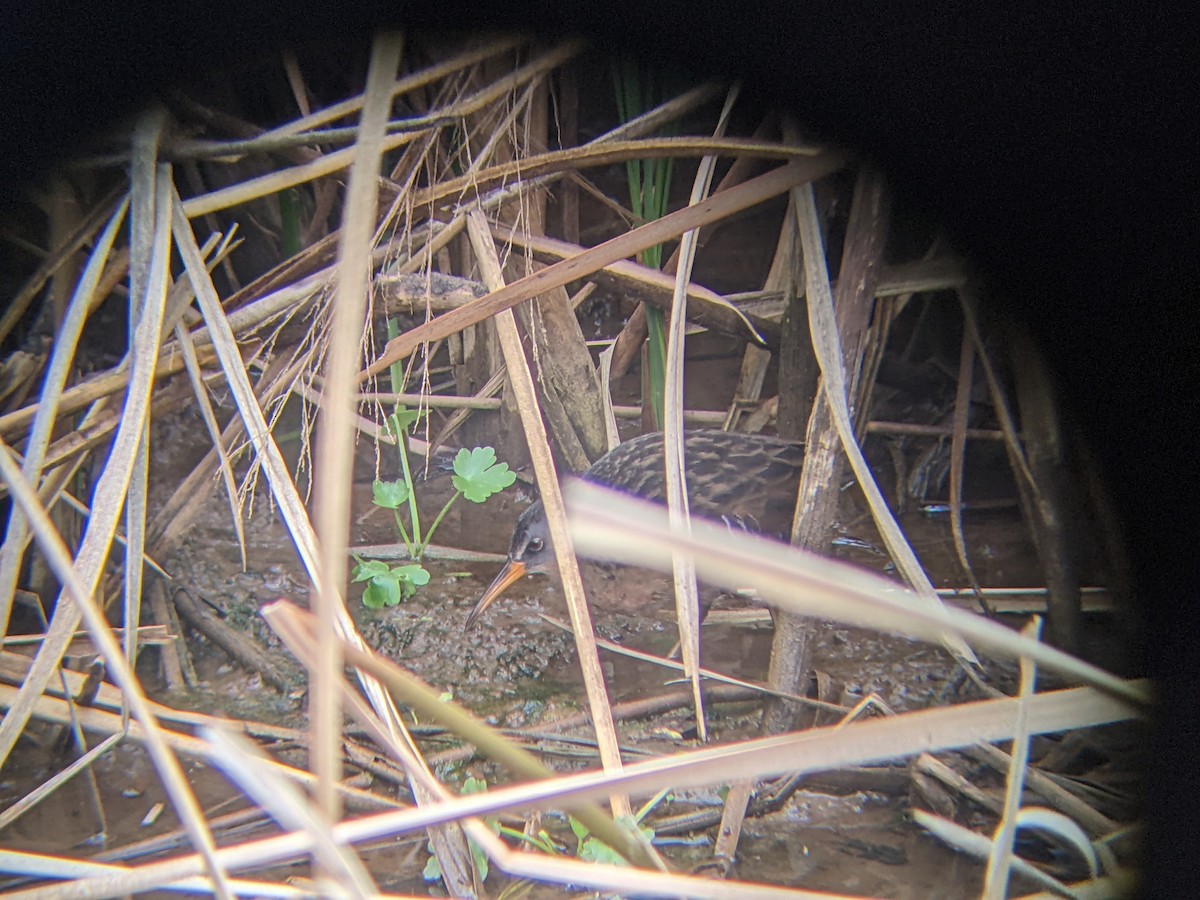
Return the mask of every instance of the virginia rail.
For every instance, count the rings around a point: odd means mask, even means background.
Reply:
[[[774,437],[713,430],[697,430],[685,434],[685,463],[690,512],[697,516],[723,521],[730,527],[787,540],[790,531],[804,450],[802,445]],[[662,504],[667,503],[662,433],[650,433],[627,441],[597,460],[584,474],[583,479]],[[505,589],[526,574],[557,571],[544,508],[539,500],[522,513],[514,528],[507,561],[466,619],[466,627],[470,628]],[[604,596],[587,595],[600,608],[606,607]]]

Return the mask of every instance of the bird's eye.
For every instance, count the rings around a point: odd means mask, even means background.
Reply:
[[[534,553],[537,553],[542,551],[544,547],[544,541],[539,537],[532,537],[527,544],[527,551]]]

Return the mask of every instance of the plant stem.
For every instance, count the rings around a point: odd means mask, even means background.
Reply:
[[[529,835],[510,827],[501,825],[499,828],[499,833],[512,839],[530,844],[534,847],[547,855],[558,856],[559,854],[557,848],[545,841],[535,836]]]
[[[399,510],[393,509],[393,513],[398,529],[410,555],[414,560],[418,559],[417,554],[419,549],[410,538],[402,520]]]
[[[398,429],[397,444],[405,482],[408,486],[408,500],[413,536],[415,547],[414,560],[419,561],[425,548],[426,542],[422,540],[420,524],[413,479],[410,467],[407,446],[407,429]]]
[[[648,370],[649,400],[656,424],[661,430],[663,422],[663,413],[665,390],[666,342],[664,319],[661,309],[644,303],[646,315],[648,347],[647,360]]]
[[[393,420],[398,452],[405,481],[408,488],[408,502],[414,540],[410,544],[406,534],[405,540],[415,561],[420,561],[427,542],[422,541],[418,508],[415,493],[415,487],[408,458],[407,437],[407,429],[400,427],[399,413],[407,408],[398,402],[394,408],[395,417]],[[391,364],[389,371],[392,390],[397,396],[402,393],[404,382],[402,364],[398,361]],[[399,335],[399,324],[395,318],[388,318],[386,325],[388,339],[392,340]]]
[[[454,504],[462,495],[462,491],[457,491],[444,506],[437,516],[425,535],[425,543],[422,550],[431,542],[434,534],[442,520]]]

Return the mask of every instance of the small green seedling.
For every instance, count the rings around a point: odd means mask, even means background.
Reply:
[[[565,847],[556,842],[544,829],[540,829],[536,835],[528,835],[521,831],[501,824],[497,816],[485,816],[483,822],[495,833],[519,842],[527,843],[539,851],[549,855],[561,855]],[[489,869],[488,857],[472,838],[468,837],[468,845],[481,881],[486,880]],[[431,855],[423,871],[424,881],[431,882],[440,879],[442,874],[439,863],[433,854],[432,845],[426,845]],[[462,795],[482,793],[487,791],[486,780],[469,776],[463,784]]]
[[[456,491],[439,513],[427,531],[422,531],[407,443],[409,433],[425,412],[397,405],[386,421],[385,430],[396,442],[403,478],[393,481],[376,480],[373,484],[373,502],[375,506],[392,511],[397,530],[413,563],[392,567],[383,561],[355,558],[357,564],[351,572],[353,582],[369,582],[362,598],[365,606],[375,609],[394,606],[407,599],[430,580],[430,575],[420,563],[434,533],[457,499],[462,496],[475,503],[483,503],[491,496],[512,485],[516,477],[506,463],[498,463],[492,447],[478,447],[471,450],[461,449],[454,460],[452,481]],[[390,372],[393,389],[399,392],[403,383],[402,366],[393,363]],[[393,318],[387,322],[389,340],[399,334],[399,326]],[[408,510],[408,525],[401,512]]]
[[[569,824],[578,841],[577,854],[578,858],[584,861],[605,863],[614,865],[627,866],[628,862],[615,850],[592,835],[587,827],[573,816],[569,816]],[[632,829],[636,828],[648,842],[653,840],[654,832],[652,828],[642,825],[635,819],[620,817],[618,823]]]
[[[568,816],[570,826],[578,841],[577,854],[581,860],[607,863],[617,865],[628,865],[627,861],[613,849],[590,834],[590,830],[573,816]],[[618,824],[632,831],[636,829],[647,843],[653,841],[655,834],[652,828],[641,823],[659,803],[672,797],[670,790],[665,788],[652,797],[631,817],[627,816],[617,817]]]
[[[468,836],[468,844],[476,870],[481,882],[486,880],[489,872],[489,860],[483,849],[472,839]],[[427,845],[430,856],[421,875],[426,882],[433,882],[441,879],[442,873],[439,862],[433,852],[432,844]],[[461,795],[476,794],[486,792],[487,784],[485,780],[470,776],[465,780]],[[501,829],[498,819],[494,816],[483,817],[485,824],[495,833],[499,833]]]
[[[397,529],[414,563],[393,567],[380,560],[366,560],[358,557],[351,576],[355,582],[369,582],[363,597],[364,605],[375,609],[396,605],[412,596],[417,588],[428,583],[430,576],[420,562],[438,527],[459,497],[466,497],[470,502],[481,503],[515,483],[515,476],[506,463],[497,463],[494,448],[478,447],[471,450],[461,449],[454,460],[452,482],[456,491],[439,513],[428,530],[422,533],[406,451],[401,450],[405,480],[387,481],[376,480],[373,484],[373,502],[378,507],[392,511]],[[402,510],[407,506],[411,530],[406,526]],[[392,416],[392,426],[400,428],[399,416]]]
[[[569,814],[569,825],[577,840],[577,855],[580,860],[627,866],[627,861],[614,850],[593,836],[587,826]],[[486,816],[483,820],[494,833],[527,844],[548,855],[561,855],[566,848],[557,842],[542,828],[534,836],[501,824],[496,816]],[[642,824],[646,816],[662,801],[671,797],[669,789],[664,789],[648,801],[633,817],[620,817],[617,822],[625,828],[638,831],[648,843],[654,839],[654,830]],[[481,880],[486,880],[488,872],[488,859],[480,847],[468,836],[468,842],[473,860]],[[430,844],[430,857],[422,874],[426,881],[435,881],[441,878],[441,870]],[[470,776],[464,781],[462,795],[481,793],[487,790],[487,781]]]
[[[412,564],[390,567],[386,562],[379,560],[364,560],[356,557],[357,564],[352,572],[352,581],[357,582],[369,582],[363,594],[363,604],[372,609],[395,606],[413,595],[419,586],[427,584],[430,579],[430,573],[419,564]]]

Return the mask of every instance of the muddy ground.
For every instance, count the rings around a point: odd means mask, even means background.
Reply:
[[[467,633],[463,620],[500,563],[434,560],[431,583],[400,607],[369,611],[360,602],[361,586],[352,587],[349,605],[367,643],[499,726],[535,734],[584,707],[572,635],[544,617],[566,618],[557,586],[547,577],[525,579],[489,610],[481,626]],[[750,819],[740,846],[737,875],[752,880],[896,898],[963,897],[978,893],[982,867],[944,848],[906,819],[911,800],[903,767],[886,783],[809,779],[780,810]],[[293,679],[290,691],[278,691],[234,663],[208,640],[188,631],[187,642],[200,683],[185,695],[164,692],[153,649],[144,653],[141,670],[151,692],[172,706],[302,729],[305,725],[304,675],[257,612],[261,606],[283,596],[305,606],[310,591],[290,538],[263,490],[258,492],[246,525],[248,566],[242,571],[223,490],[216,489],[190,530],[188,542],[164,564],[171,575],[170,592],[185,591],[270,652]],[[897,712],[974,695],[941,647],[828,623],[819,628],[814,665],[822,697],[848,706],[872,693]],[[28,815],[2,837],[6,846],[84,852],[125,845],[177,827],[169,805],[153,825],[142,820],[163,798],[142,751],[128,742],[98,765],[105,824],[101,826],[81,781]],[[1029,586],[1040,583],[1036,558],[1017,509],[1008,507],[966,515],[967,542],[984,585]],[[665,578],[625,569],[610,587],[647,596],[644,616],[597,615],[598,635],[628,647],[664,656],[675,639]],[[521,483],[481,508],[460,502],[442,527],[438,543],[499,554],[505,550],[511,525],[533,494]],[[764,681],[771,640],[770,622],[761,615],[747,623],[717,623],[704,627],[704,662],[713,669],[748,681]],[[160,502],[198,457],[197,418],[186,409],[155,427],[153,501]],[[684,708],[620,722],[618,730],[631,758],[696,745],[690,713]],[[962,585],[946,518],[912,510],[901,522],[938,587]],[[606,651],[602,660],[614,704],[678,691],[672,671]],[[389,513],[370,506],[370,481],[376,473],[375,449],[363,443],[357,460],[352,541],[359,546],[396,542]],[[364,855],[383,889],[422,892],[423,840],[388,845]],[[843,533],[862,543],[838,548],[839,557],[886,573],[876,536],[853,490],[847,490],[842,507]],[[761,707],[755,700],[710,706],[714,741],[755,736]],[[499,784],[504,775],[433,738],[427,748],[451,783],[471,774]],[[33,753],[19,754],[0,789],[4,805],[50,774],[53,764]],[[702,863],[711,853],[712,827],[662,839],[664,850],[681,869]],[[243,806],[222,776],[194,761],[188,768],[204,807]],[[595,765],[586,723],[568,730],[583,745],[543,745],[557,769]],[[720,807],[718,792],[681,792],[655,811],[658,817]],[[1091,656],[1110,657],[1119,644],[1111,614],[1089,616]],[[451,491],[448,475],[436,474],[420,486],[423,515],[431,517]],[[1005,494],[1006,476],[997,450],[994,473],[977,485],[976,496]],[[988,663],[989,673],[1003,688],[1014,676],[1011,666]],[[962,768],[998,791],[1002,781],[964,760]],[[981,827],[987,816],[964,805],[962,820]],[[299,746],[275,748],[282,757],[303,765]],[[546,824],[569,844],[570,831],[551,817]],[[744,609],[747,603],[731,597],[721,605]],[[1046,739],[1037,745],[1046,753],[1056,742]],[[383,460],[384,475],[396,464]]]

